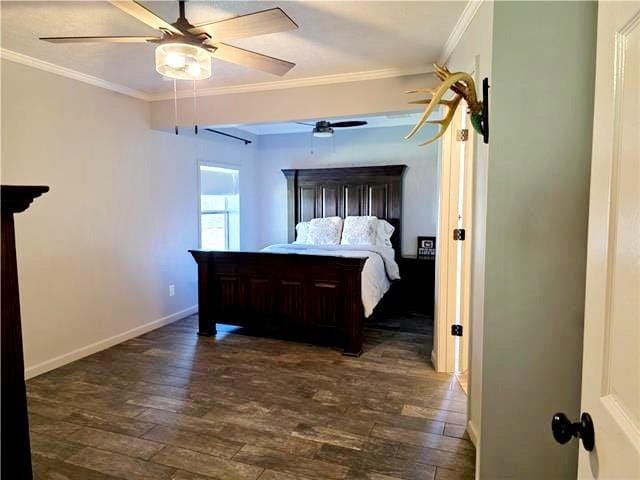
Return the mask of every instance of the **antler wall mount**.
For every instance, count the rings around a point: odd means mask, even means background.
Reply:
[[[462,99],[467,103],[467,111],[470,116],[471,124],[478,134],[483,136],[484,143],[488,143],[489,136],[488,107],[488,78],[483,79],[483,97],[481,101],[477,97],[475,83],[471,75],[465,72],[450,72],[446,66],[434,64],[435,74],[442,83],[435,88],[423,88],[407,91],[406,94],[425,93],[431,96],[429,98],[408,102],[412,104],[426,105],[426,109],[417,123],[405,138],[410,140],[426,123],[439,125],[438,133],[433,137],[419,145],[424,146],[433,142],[442,136],[449,126]],[[436,120],[428,120],[432,113],[440,106],[445,108],[444,118]],[[449,99],[443,98],[450,89],[455,95]]]

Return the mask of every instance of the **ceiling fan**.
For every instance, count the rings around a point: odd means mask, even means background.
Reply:
[[[368,121],[347,121],[335,122],[323,121],[319,121],[314,124],[307,123],[301,122],[296,123],[303,125],[313,126],[313,136],[318,137],[329,137],[333,136],[334,128],[346,128],[367,125]]]
[[[40,40],[55,43],[85,43],[89,42],[110,43],[156,43],[156,69],[160,74],[174,79],[191,80],[201,80],[211,76],[211,57],[281,76],[287,73],[295,64],[290,62],[233,46],[223,42],[236,39],[297,29],[298,25],[279,7],[214,22],[192,25],[185,16],[185,1],[179,1],[179,18],[173,23],[166,22],[135,0],[110,1],[116,7],[147,25],[159,31],[160,36],[92,36],[70,37],[41,37]]]

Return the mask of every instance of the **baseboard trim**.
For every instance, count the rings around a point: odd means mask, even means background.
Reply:
[[[477,451],[478,449],[478,435],[476,427],[474,425],[470,419],[469,419],[467,423],[467,432],[469,435],[471,442],[475,445]]]
[[[431,351],[431,357],[430,355],[431,362],[435,371],[438,372],[437,360],[437,356],[434,350]]]
[[[32,378],[80,359],[141,335],[169,324],[193,314],[197,312],[197,304],[185,309],[153,321],[111,337],[45,361],[25,369],[25,379]]]

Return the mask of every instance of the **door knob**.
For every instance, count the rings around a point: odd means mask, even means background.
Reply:
[[[574,436],[582,441],[583,447],[588,451],[593,451],[595,444],[595,439],[593,423],[591,416],[587,413],[582,413],[580,422],[572,423],[565,414],[560,412],[554,415],[551,423],[553,435],[556,441],[561,444],[565,444]]]

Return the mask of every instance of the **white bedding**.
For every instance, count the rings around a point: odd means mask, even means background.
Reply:
[[[399,279],[399,268],[394,258],[394,248],[372,245],[319,245],[297,244],[277,244],[264,248],[262,252],[289,254],[301,254],[335,256],[367,258],[362,273],[362,300],[364,308],[365,317],[369,317],[380,300],[390,287],[390,281]]]

